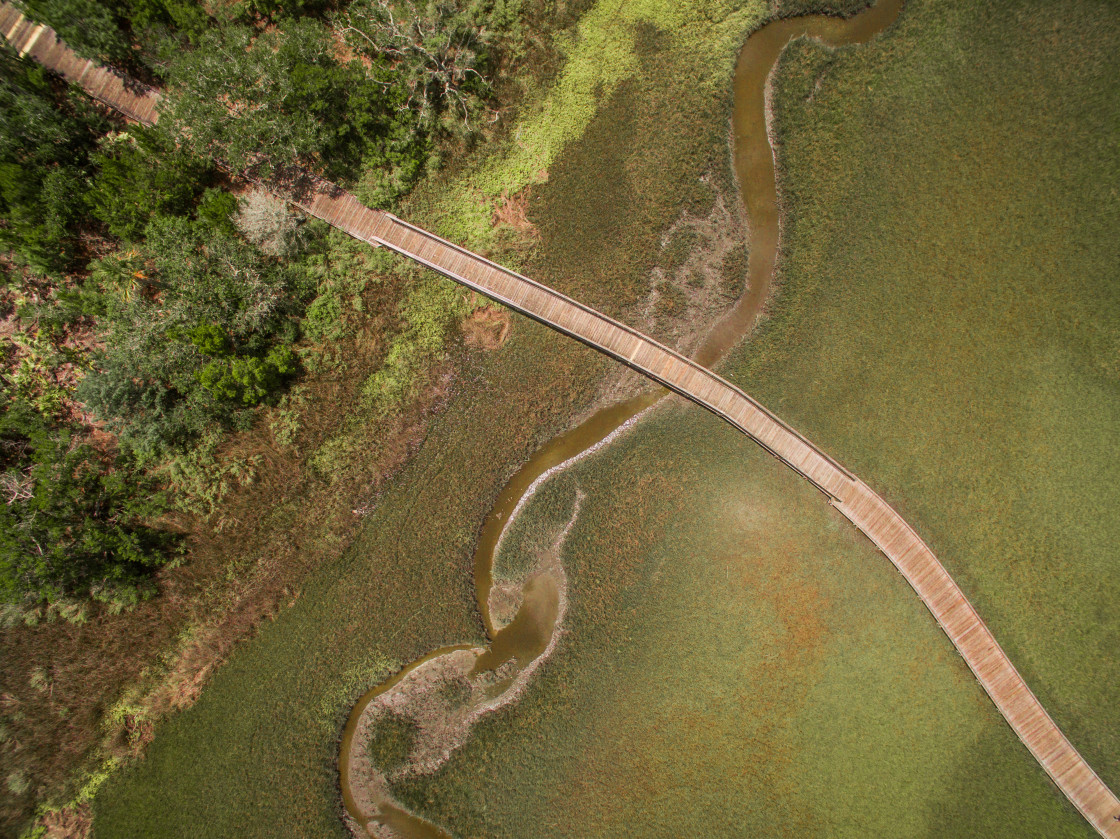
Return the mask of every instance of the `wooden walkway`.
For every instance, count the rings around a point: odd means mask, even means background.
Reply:
[[[1024,681],[962,592],[915,531],[874,491],[748,395],[701,366],[645,336],[549,288],[506,269],[389,214],[367,208],[352,195],[327,182],[304,176],[298,187],[267,185],[272,191],[315,216],[365,242],[390,249],[611,356],[722,417],[819,488],[837,510],[868,536],[902,573],[951,640],[1006,720],[1055,783],[1102,837],[1120,839],[1120,802],[1059,730]],[[75,55],[48,28],[30,23],[7,3],[0,3],[0,31],[21,55],[29,55],[135,121],[150,124],[156,121],[159,95]]]

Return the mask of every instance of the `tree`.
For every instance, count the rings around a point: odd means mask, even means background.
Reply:
[[[295,17],[320,14],[328,5],[328,0],[242,0],[239,7],[242,14],[247,17],[256,16],[267,19],[276,20],[286,17]]]
[[[484,75],[488,68],[493,36],[483,25],[484,16],[477,3],[465,8],[459,3],[446,0],[429,0],[422,5],[410,0],[394,3],[383,0],[355,0],[339,18],[340,29],[351,47],[370,58],[389,61],[407,90],[406,105],[415,112],[419,125],[429,131],[445,130],[459,137],[470,135],[490,93],[490,87]]]
[[[76,247],[75,229],[80,219],[79,209],[85,189],[86,167],[97,138],[109,125],[85,100],[53,85],[46,69],[19,60],[7,45],[0,48],[0,218],[0,244],[16,252],[40,272],[60,272],[72,262]]]
[[[401,109],[406,95],[384,62],[374,63],[367,71],[356,61],[344,64],[337,59],[327,29],[315,20],[288,21],[283,29],[260,34],[248,27],[234,26],[208,32],[195,50],[178,53],[167,68],[171,97],[160,122],[199,156],[218,156],[236,171],[265,160],[324,169],[333,178],[354,176],[362,165],[400,165],[412,158],[424,160],[424,138],[415,133]]]
[[[144,524],[164,508],[164,498],[122,458],[103,456],[87,445],[74,443],[68,428],[59,429],[19,399],[14,399],[4,390],[0,396],[0,601],[27,607],[69,598],[91,596],[118,608],[128,606],[151,593],[150,570],[166,562],[176,537]]]
[[[297,336],[297,318],[311,289],[299,269],[265,257],[247,243],[210,224],[182,218],[156,217],[148,226],[144,243],[93,264],[92,279],[99,287],[103,308],[98,324],[104,347],[94,359],[94,368],[79,386],[79,398],[117,431],[123,444],[147,461],[184,448],[214,423],[239,424],[246,409],[263,402],[296,367],[295,356],[285,347]]]
[[[73,50],[86,57],[116,65],[140,65],[140,57],[133,48],[134,40],[149,48],[155,48],[161,39],[172,33],[178,33],[190,40],[196,39],[209,25],[210,19],[202,4],[194,0],[17,0],[29,18],[50,25]]]
[[[239,210],[234,222],[248,240],[259,246],[264,253],[275,256],[283,256],[297,251],[303,240],[303,222],[306,218],[301,218],[291,211],[285,202],[261,190],[253,190],[241,199]]]
[[[211,24],[210,16],[197,0],[117,0],[118,15],[127,19],[134,37],[153,44],[169,33],[175,32],[194,42]]]
[[[101,61],[118,62],[129,55],[130,42],[110,4],[91,0],[18,0],[28,18],[47,24],[74,50],[85,57]]]
[[[163,133],[134,125],[126,134],[108,135],[93,158],[96,173],[91,180],[87,202],[93,216],[103,222],[113,236],[128,241],[136,241],[153,215],[188,215],[200,193],[216,178],[211,166],[177,149]]]

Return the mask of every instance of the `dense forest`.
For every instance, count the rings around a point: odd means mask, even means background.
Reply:
[[[423,176],[480,138],[494,97],[488,80],[508,54],[521,20],[516,0],[430,2],[263,0],[210,3],[182,0],[24,0],[24,13],[53,27],[74,49],[166,91],[159,126],[151,129],[128,124],[6,46],[0,49],[0,243],[3,362],[0,366],[0,602],[8,620],[37,620],[47,615],[81,620],[92,606],[119,611],[154,593],[152,573],[181,555],[180,538],[169,511],[203,509],[220,495],[213,450],[228,431],[246,428],[301,375],[308,343],[330,335],[340,307],[331,265],[330,232],[237,177],[248,163],[305,165],[351,188],[372,207],[392,208]]]

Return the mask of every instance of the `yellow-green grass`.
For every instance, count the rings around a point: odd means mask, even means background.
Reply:
[[[794,48],[780,77],[776,102],[789,215],[780,295],[765,327],[723,369],[881,490],[925,536],[958,579],[1059,724],[1113,788],[1120,787],[1118,593],[1120,403],[1118,250],[1120,18],[1107,4],[913,3],[895,30],[875,46],[830,54],[809,45]],[[587,495],[564,555],[572,592],[564,642],[523,702],[485,723],[442,773],[399,790],[414,807],[464,836],[1089,836],[1093,833],[1051,785],[996,712],[923,607],[886,561],[827,509],[822,498],[709,418],[673,412],[655,420],[546,488],[525,511],[502,562],[512,569],[568,514],[577,487]]]
[[[730,79],[739,46],[767,15],[767,5],[759,0],[598,0],[570,31],[558,35],[564,62],[554,82],[526,95],[518,121],[498,147],[476,164],[465,167],[450,184],[434,180],[414,196],[409,210],[441,234],[485,253],[501,236],[490,224],[492,211],[501,198],[529,187],[544,252],[532,262],[532,270],[566,292],[617,315],[623,313],[645,293],[648,269],[656,262],[666,221],[686,209],[703,212],[713,198],[701,175],[727,186],[727,125],[730,109]],[[591,243],[598,259],[590,259],[586,244]],[[822,7],[836,6],[835,0],[824,0]]]

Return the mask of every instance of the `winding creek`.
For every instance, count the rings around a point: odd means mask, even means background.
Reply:
[[[339,187],[299,171],[291,182],[263,184],[275,194],[359,240],[386,247],[591,346],[671,388],[726,420],[823,492],[831,506],[877,546],[919,596],[1012,729],[1067,798],[1101,836],[1120,839],[1120,802],[1054,723],[962,591],[918,534],[881,496],[749,396],[697,362],[577,302],[389,214],[370,209]],[[489,516],[476,555],[478,604],[491,642],[484,646],[455,645],[427,654],[362,698],[346,726],[339,762],[347,822],[357,836],[448,836],[443,830],[400,807],[391,796],[394,783],[434,772],[467,740],[478,717],[517,699],[563,632],[568,584],[561,552],[586,496],[577,488],[566,525],[552,520],[550,542],[504,555],[522,566],[531,558],[537,564],[516,574],[493,574],[504,536],[525,502],[549,476],[606,445],[665,394],[654,392],[608,409],[546,447],[512,479]],[[903,0],[879,0],[879,4],[849,21],[812,16],[771,23],[749,39],[741,54],[735,75],[734,159],[752,233],[747,295],[713,327],[695,357],[710,366],[751,329],[769,290],[781,230],[767,112],[767,82],[783,47],[794,37],[807,36],[833,46],[862,42],[891,25]],[[131,120],[148,125],[156,123],[161,94],[73,52],[49,27],[26,18],[19,8],[0,0],[0,35],[21,55],[34,59]]]
[[[537,666],[553,647],[566,604],[566,580],[559,557],[564,538],[578,513],[578,502],[567,527],[558,535],[548,556],[512,590],[494,583],[494,563],[505,532],[526,501],[549,476],[598,450],[627,429],[667,394],[660,388],[601,410],[579,426],[547,443],[509,480],[485,520],[474,558],[476,598],[490,642],[489,647],[454,646],[432,651],[363,696],[353,710],[343,734],[339,762],[342,798],[352,827],[371,836],[398,836],[409,839],[450,836],[443,829],[407,811],[394,800],[389,787],[395,779],[436,769],[466,738],[478,716],[516,699]],[[901,10],[902,0],[880,0],[876,5],[849,19],[812,15],[773,21],[750,35],[740,53],[734,76],[733,128],[735,169],[750,228],[750,250],[746,292],[711,329],[693,356],[703,366],[712,366],[751,331],[770,292],[779,248],[780,218],[773,148],[769,134],[768,87],[770,76],[785,46],[796,37],[810,37],[832,47],[866,42],[892,24]],[[413,734],[404,768],[376,767],[368,754],[367,742],[386,720],[407,720]],[[504,620],[494,612],[514,610],[512,618]]]

